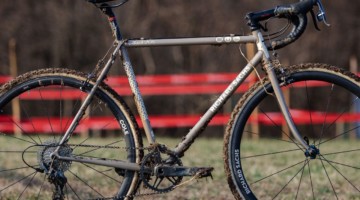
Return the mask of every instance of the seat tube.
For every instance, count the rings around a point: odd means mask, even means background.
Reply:
[[[281,111],[289,127],[292,134],[295,138],[306,150],[310,149],[309,145],[304,141],[295,125],[295,124],[291,116],[289,109],[287,105],[283,94],[280,87],[275,71],[271,62],[270,54],[269,53],[264,41],[262,34],[259,30],[255,30],[254,32],[253,30],[253,34],[257,39],[257,46],[259,50],[263,52],[263,64],[266,71],[269,79],[272,86],[278,103]]]
[[[127,50],[125,46],[122,46],[120,50],[123,62],[123,66],[129,81],[130,87],[132,92],[134,96],[134,100],[143,125],[144,130],[148,141],[151,144],[155,143],[155,136],[152,128],[150,122],[146,109],[142,96],[139,89],[130,59]]]
[[[108,21],[109,23],[116,41],[121,45],[119,53],[122,59],[124,69],[128,78],[129,84],[132,92],[134,96],[134,100],[136,105],[137,110],[140,116],[142,123],[148,142],[151,144],[155,143],[155,136],[152,128],[150,122],[145,106],[143,99],[138,86],[133,68],[126,48],[123,44],[123,40],[120,29],[119,25],[118,25],[116,17],[112,10],[110,6],[106,6],[101,9],[104,14],[108,16]]]

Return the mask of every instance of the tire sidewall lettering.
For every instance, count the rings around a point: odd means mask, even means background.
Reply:
[[[250,188],[247,183],[244,177],[244,176],[241,165],[240,158],[240,151],[239,149],[235,149],[234,154],[234,158],[235,164],[234,169],[236,176],[236,177],[238,181],[236,182],[240,183],[240,187],[241,186],[243,191],[247,194],[250,194],[251,192]]]

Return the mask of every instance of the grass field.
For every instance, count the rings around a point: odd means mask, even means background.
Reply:
[[[182,186],[178,188],[170,193],[159,195],[155,195],[136,198],[139,199],[228,199],[233,199],[232,195],[226,184],[222,159],[222,140],[218,139],[207,139],[203,138],[198,140],[196,144],[187,153],[183,160],[184,166],[211,166],[215,168],[213,175],[213,179],[201,179]],[[38,192],[40,189],[42,194],[40,199],[47,199],[51,194],[51,188],[49,188],[47,181],[44,183],[43,174],[37,173],[32,180],[32,169],[23,169],[6,172],[1,171],[3,169],[10,169],[25,166],[23,162],[20,154],[15,152],[11,154],[3,152],[1,150],[15,150],[24,149],[20,146],[24,145],[28,146],[28,143],[9,138],[0,137],[0,160],[5,160],[8,162],[0,164],[0,196],[6,195],[6,199],[17,199],[19,195],[27,185],[29,183],[28,187],[22,196],[27,196],[21,199],[37,199]],[[95,183],[101,187],[97,190],[103,192],[108,190],[110,195],[114,189],[117,188],[117,184],[100,174],[91,169],[85,167],[77,163],[72,163],[70,171],[83,179],[90,185]],[[72,186],[75,191],[79,190],[85,193],[92,193],[83,183],[75,178],[67,172],[68,183]],[[26,161],[31,165],[37,165],[37,154],[35,149],[27,149],[27,157]],[[88,140],[87,139],[86,144],[108,144],[116,138],[108,139],[101,139],[97,138]],[[113,150],[106,151],[102,150],[92,152],[91,156],[101,156],[108,157],[107,154],[120,156]],[[175,146],[180,139],[162,138],[158,138],[159,142],[165,143],[170,147]],[[29,177],[5,190],[1,191],[5,187],[26,176],[30,175]],[[145,189],[141,186],[140,193],[148,193],[153,191]],[[118,176],[112,171],[105,173],[113,177]],[[107,171],[99,167],[94,167],[99,171]],[[69,200],[77,197],[69,195]],[[76,151],[85,151],[78,147]],[[14,145],[14,140],[19,145]],[[27,137],[23,139],[29,140]],[[47,140],[42,138],[43,141]]]
[[[197,180],[183,185],[170,193],[160,195],[144,196],[136,199],[161,199],[166,200],[175,199],[179,200],[184,199],[234,199],[227,183],[224,171],[222,150],[223,146],[223,141],[219,138],[199,138],[184,156],[183,161],[184,166],[195,166],[200,167],[211,166],[215,168],[213,172],[213,179],[210,178]],[[73,163],[70,169],[72,173],[86,177],[93,177],[86,180],[89,184],[96,183],[100,186],[99,190],[104,191],[104,189],[111,191],[111,187],[117,187],[113,183],[106,178],[97,178],[99,174],[90,169],[85,171],[77,165]],[[256,153],[261,151],[266,145],[275,148],[279,147],[279,142],[271,142],[267,140],[261,140],[252,142],[247,149]],[[30,197],[22,199],[37,199],[35,197],[38,192],[39,185],[43,184],[43,177],[38,174],[31,183],[27,180],[22,185],[30,184],[29,188],[25,193],[30,193],[31,189],[35,191],[31,198]],[[348,184],[344,184],[339,190],[341,194],[338,199],[360,199],[359,193],[354,193]],[[7,162],[0,167],[23,166],[22,160],[16,159],[16,157],[6,157]],[[179,139],[167,138],[158,138],[158,142],[166,144],[170,147],[176,146]],[[86,193],[87,191],[86,187],[82,188],[83,183],[68,175],[69,182],[76,180],[72,187],[76,188]],[[12,187],[13,194],[4,199],[17,199],[17,196],[22,190],[16,187]],[[261,168],[270,163],[278,162],[271,156],[263,159]],[[339,146],[340,150],[344,146],[350,145],[355,147],[359,147],[359,141],[349,143],[347,139]],[[8,141],[0,139],[1,149],[12,146],[16,147]],[[280,165],[290,162],[297,158],[292,157],[283,157],[279,162]],[[358,161],[357,156],[360,155],[356,152],[350,155],[353,157],[351,165],[357,166]],[[4,184],[10,184],[0,173],[0,191]],[[355,180],[355,184],[359,184],[360,177],[358,173],[353,173],[351,180]],[[100,140],[95,138],[94,143],[109,143],[109,139]],[[262,186],[265,191],[271,189],[271,185],[265,182]],[[140,187],[139,193],[147,193],[152,191]],[[12,178],[21,175],[14,173],[9,173],[8,176]],[[331,190],[324,188],[323,191],[317,191],[315,192],[331,193]],[[338,176],[336,172],[329,170],[330,176]],[[106,156],[105,151],[100,151],[96,155]],[[248,167],[254,170],[254,173],[260,173],[256,167]],[[45,196],[49,196],[51,193],[45,193],[41,199],[46,199]],[[7,155],[1,154],[0,159],[3,160]],[[37,162],[36,154],[31,162]],[[279,199],[295,199],[289,196]],[[42,190],[50,189],[42,186]],[[349,196],[346,195],[347,191],[350,191]],[[86,143],[92,144],[91,140]],[[185,181],[190,179],[185,177]],[[323,200],[328,198],[319,198]],[[305,198],[297,198],[300,199],[307,199]],[[7,195],[12,194],[8,192]],[[96,168],[99,170],[102,168]]]

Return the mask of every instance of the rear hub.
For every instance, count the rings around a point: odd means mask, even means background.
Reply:
[[[59,172],[63,172],[67,171],[70,167],[71,165],[71,161],[65,161],[56,159],[53,159],[51,155],[55,151],[58,146],[58,142],[57,142],[53,140],[50,140],[43,143],[41,148],[38,151],[38,160],[40,168],[44,170],[45,172],[49,172],[50,170],[54,170]],[[71,156],[72,152],[72,149],[66,144],[61,146],[58,152],[58,155],[62,156],[67,157]]]

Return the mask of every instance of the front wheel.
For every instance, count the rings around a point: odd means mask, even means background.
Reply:
[[[224,150],[225,166],[230,187],[236,199],[357,199],[360,195],[360,167],[359,163],[360,151],[360,122],[359,118],[360,104],[359,100],[360,94],[360,81],[359,77],[334,67],[318,64],[305,64],[291,67],[278,77],[283,92],[287,100],[291,115],[301,135],[307,143],[319,149],[319,153],[315,157],[305,156],[305,150],[292,136],[278,106],[276,99],[272,94],[273,90],[268,80],[256,84],[243,97],[236,106],[226,130]]]
[[[94,82],[86,79],[84,74],[68,69],[43,69],[27,73],[2,86],[0,90],[0,193],[1,199],[101,199],[106,198],[123,199],[124,196],[131,195],[137,187],[137,172],[78,162],[53,159],[50,154],[58,147],[60,139],[68,128],[81,105],[83,100],[87,95],[93,86]],[[79,124],[73,131],[73,136],[65,144],[61,146],[58,152],[61,156],[70,157],[83,157],[97,159],[139,163],[142,156],[142,142],[137,127],[135,119],[122,99],[106,85],[102,84],[95,93],[94,97]]]

